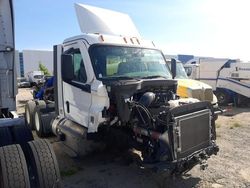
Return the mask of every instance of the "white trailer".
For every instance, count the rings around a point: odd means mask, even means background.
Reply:
[[[81,35],[66,39],[62,44],[54,46],[54,58],[55,94],[54,121],[50,119],[53,112],[53,108],[35,106],[34,115],[27,112],[29,117],[34,117],[34,127],[38,133],[47,133],[51,129],[61,142],[61,148],[72,156],[88,154],[99,143],[111,144],[119,148],[135,148],[142,153],[142,165],[146,167],[155,168],[168,174],[181,173],[188,170],[211,155],[215,154],[219,151],[215,141],[215,113],[210,101],[199,102],[195,99],[179,99],[176,95],[177,81],[172,79],[172,75],[166,63],[163,53],[155,47],[152,41],[143,40],[128,15],[117,12],[80,4],[76,4],[76,10],[82,33]],[[172,73],[176,73],[176,65],[173,60]],[[51,126],[48,122],[52,122]]]
[[[186,71],[189,77],[190,78],[199,80],[204,82],[212,86],[214,90],[220,104],[226,104],[230,102],[233,102],[237,104],[241,104],[246,102],[250,97],[250,63],[245,63],[238,60],[225,59],[209,58],[200,58],[197,60],[191,60],[184,65]]]

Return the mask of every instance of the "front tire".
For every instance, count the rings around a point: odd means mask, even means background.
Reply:
[[[229,94],[222,90],[219,90],[215,92],[215,94],[218,100],[218,104],[221,105],[226,105],[230,102],[230,98]]]

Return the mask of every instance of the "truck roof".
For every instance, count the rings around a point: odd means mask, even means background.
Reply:
[[[96,44],[107,44],[127,46],[134,46],[148,48],[156,48],[153,42],[152,41],[139,38],[135,37],[121,36],[112,35],[102,34],[84,34],[72,37],[65,39],[63,43],[70,43],[74,42],[78,40],[82,40],[86,41],[89,45]]]
[[[117,45],[134,46],[138,46],[148,48],[155,48],[154,43],[151,41],[142,39],[142,38],[134,24],[129,16],[129,15],[122,13],[114,11],[96,7],[91,6],[82,4],[75,4],[75,8],[78,20],[79,26],[83,34],[77,36],[71,37],[65,40],[64,39],[64,43],[70,43],[77,40],[85,40],[89,45],[96,44],[110,44]]]

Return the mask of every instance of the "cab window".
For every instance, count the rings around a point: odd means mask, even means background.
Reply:
[[[72,49],[68,51],[67,50],[67,54],[69,54],[73,55],[73,64],[72,64],[74,72],[74,77],[72,81],[80,82],[82,83],[86,83],[87,79],[86,71],[83,60],[82,56],[79,49]]]

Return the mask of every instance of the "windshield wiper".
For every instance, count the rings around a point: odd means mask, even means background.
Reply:
[[[159,75],[155,75],[151,76],[146,76],[141,78],[144,79],[149,79],[156,78],[160,78],[169,79],[167,77]]]

